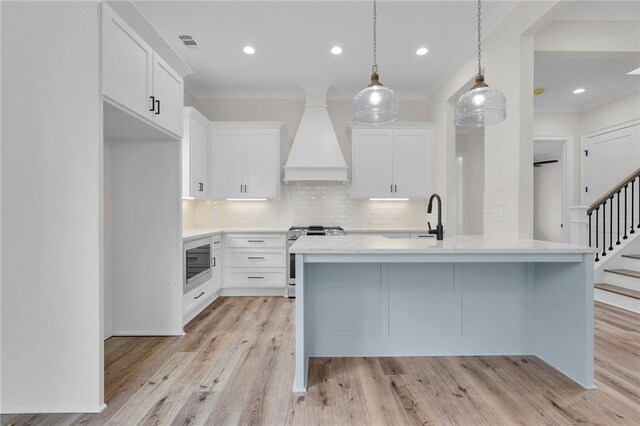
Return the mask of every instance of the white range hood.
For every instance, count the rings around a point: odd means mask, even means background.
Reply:
[[[328,113],[326,102],[326,91],[320,92],[307,92],[304,112],[285,166],[284,182],[297,181],[347,181],[347,167]]]

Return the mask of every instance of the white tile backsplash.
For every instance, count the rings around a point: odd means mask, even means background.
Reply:
[[[201,227],[240,228],[244,227],[267,228],[287,228],[293,225],[338,225],[353,229],[362,228],[381,229],[426,228],[426,200],[396,201],[350,200],[350,185],[335,182],[321,183],[296,182],[283,184],[281,198],[277,200],[263,201],[235,201],[217,200],[213,201],[183,200],[183,223],[185,228]],[[435,218],[430,218],[431,222],[435,223]]]

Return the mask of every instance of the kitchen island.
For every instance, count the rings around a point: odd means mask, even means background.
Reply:
[[[594,388],[593,249],[532,240],[502,240],[479,237],[459,237],[437,241],[430,239],[391,239],[379,236],[348,236],[302,237],[289,250],[296,255],[296,365],[294,392],[306,392],[309,357],[394,356],[518,355],[534,355],[585,388]]]

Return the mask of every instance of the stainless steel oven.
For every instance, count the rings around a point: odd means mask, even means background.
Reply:
[[[288,232],[287,241],[288,270],[287,283],[287,297],[291,298],[295,297],[295,254],[289,252],[289,248],[300,236],[326,236],[345,235],[345,231],[339,226],[332,226],[328,227],[315,225],[312,226],[300,227],[295,226],[290,228]]]
[[[187,293],[201,284],[209,280],[212,276],[211,261],[211,239],[207,238],[188,242],[184,244],[184,276],[183,293]]]

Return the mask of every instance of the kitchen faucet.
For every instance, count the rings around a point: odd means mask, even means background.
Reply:
[[[437,240],[443,240],[444,232],[442,221],[442,204],[440,196],[435,193],[430,197],[427,209],[427,213],[430,214],[432,213],[432,206],[434,198],[438,200],[438,213],[437,218],[438,222],[435,230],[432,229],[430,222],[427,222],[429,230],[428,233],[436,235]]]

